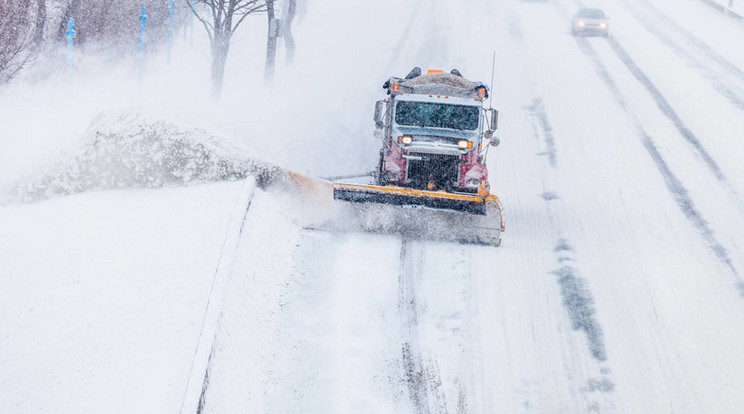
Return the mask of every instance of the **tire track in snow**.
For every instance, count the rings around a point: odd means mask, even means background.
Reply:
[[[636,128],[642,137],[642,141],[664,179],[669,192],[674,195],[674,199],[696,229],[698,229],[710,248],[719,260],[731,270],[737,280],[736,285],[744,298],[744,283],[729,256],[727,251],[717,239],[705,220],[697,209],[687,190],[668,165],[659,152],[653,140],[645,131],[636,116],[632,114]],[[731,197],[734,204],[740,211],[744,210],[744,204],[736,191],[730,184],[713,159],[702,146],[697,138],[680,118],[663,95],[633,60],[617,40],[611,37],[606,40],[611,48],[622,62],[648,91],[663,114],[670,119],[679,132],[705,161],[713,174],[722,184]],[[577,39],[586,55],[588,50],[593,54],[596,61],[595,70],[602,66],[604,74],[600,76],[607,85],[609,80],[614,86],[610,88],[617,98],[622,96],[620,91],[588,42],[584,39]],[[627,104],[622,104],[627,113],[631,115],[631,110]]]
[[[688,42],[696,47],[701,52],[707,56],[740,80],[744,82],[744,71],[735,64],[729,61],[724,57],[715,51],[704,42],[692,34],[667,16],[651,3],[643,2],[644,6],[652,11],[652,13],[670,27],[685,37]],[[638,14],[634,9],[630,10],[635,14]],[[682,47],[678,47],[679,51],[683,51]],[[624,1],[626,5],[629,3]]]
[[[558,236],[554,252],[557,256],[558,268],[550,273],[556,276],[562,300],[562,304],[567,313],[573,330],[585,334],[588,350],[597,363],[600,377],[590,377],[586,379],[586,384],[581,390],[589,394],[597,392],[606,396],[614,391],[615,386],[609,376],[611,371],[606,365],[608,358],[601,327],[595,315],[594,301],[585,279],[579,277],[579,269],[573,265],[573,249],[561,234],[559,221],[554,230]],[[533,103],[525,108],[533,120],[533,129],[535,138],[546,143],[555,141],[547,113],[542,103],[542,97],[533,97]],[[560,198],[557,192],[553,191],[550,183],[553,177],[548,172],[557,170],[557,165],[549,157],[550,171],[543,171],[543,193],[541,197],[545,200],[548,213],[553,219],[554,223],[560,215],[556,210],[560,209]],[[590,412],[601,412],[603,407],[611,408],[614,404],[610,401],[601,402],[593,397],[587,397],[587,407]],[[535,106],[535,102],[541,103]]]
[[[416,291],[422,277],[422,271],[424,264],[424,256],[420,245],[405,237],[401,244],[399,284],[399,309],[403,317],[404,330],[406,335],[401,351],[406,384],[408,388],[411,401],[417,414],[448,413],[446,402],[441,388],[442,384],[438,366],[435,360],[424,357],[419,335],[418,304]],[[429,407],[433,400],[434,408]]]
[[[596,310],[594,306],[594,301],[587,287],[586,281],[578,276],[578,269],[571,265],[573,249],[566,239],[559,239],[554,250],[558,257],[559,268],[553,272],[558,278],[564,305],[568,311],[574,330],[585,332],[592,356],[598,361],[603,362],[607,361],[607,354],[603,339],[603,332],[595,316]]]
[[[716,77],[709,76],[706,72],[714,71],[705,65],[688,51],[691,45],[700,53],[739,80],[744,82],[744,71],[716,52],[706,44],[666,16],[650,3],[644,2],[645,7],[660,21],[686,39],[685,45],[681,46],[664,34],[643,14],[628,2],[624,2],[628,9],[647,31],[652,34],[675,53],[691,67],[703,73],[703,77],[712,85],[714,89],[739,110],[744,111],[744,93],[741,87],[736,87],[723,81]],[[733,91],[738,89],[738,93]]]
[[[413,240],[405,236],[401,241],[399,295],[399,306],[403,319],[406,336],[401,350],[406,383],[408,387],[411,400],[418,414],[428,414],[467,413],[469,405],[467,392],[463,387],[467,385],[466,380],[459,383],[458,394],[451,407],[447,403],[447,387],[443,384],[442,373],[434,350],[424,348],[421,342],[420,307],[428,305],[421,303],[417,293],[421,286],[425,262],[426,242]],[[443,23],[451,22],[453,16],[448,9],[450,2],[443,0],[420,0],[417,4],[409,25],[400,41],[396,59],[404,51],[410,50],[412,46],[404,47],[411,39],[411,29],[415,24],[422,28],[418,33],[425,35],[410,55],[416,58],[419,66],[426,70],[425,65],[451,63],[448,32],[453,30],[452,26]],[[430,27],[438,27],[443,29],[430,31]]]
[[[692,146],[694,150],[704,161],[713,175],[720,181],[728,185],[728,181],[715,160],[710,155],[697,137],[686,125],[671,105],[646,74],[635,62],[620,43],[614,37],[607,37],[607,42],[620,60],[630,71],[639,82],[645,88],[659,108],[662,114],[666,116],[673,124],[683,138]],[[579,41],[584,39],[576,39]]]
[[[542,169],[542,182],[543,192],[540,196],[545,200],[548,215],[552,217],[557,240],[554,252],[557,256],[558,268],[550,273],[556,276],[563,307],[567,313],[574,331],[582,332],[586,338],[588,351],[595,361],[599,377],[584,377],[585,384],[580,390],[585,395],[588,412],[598,413],[607,410],[611,411],[614,404],[610,395],[615,387],[610,377],[611,370],[607,365],[608,358],[601,327],[595,315],[594,301],[585,279],[580,277],[578,268],[573,265],[573,249],[562,235],[560,218],[561,214],[555,211],[562,208],[559,194],[553,187],[554,175],[558,169],[558,153],[557,140],[541,95],[535,95],[530,104],[524,107],[532,122],[533,137],[545,145],[545,151],[537,154],[540,156],[547,155],[549,169]],[[509,33],[522,33],[519,23],[510,13]],[[519,37],[515,39],[521,43],[524,39]],[[600,396],[594,395],[598,391]]]
[[[604,365],[608,359],[602,329],[595,315],[594,300],[588,287],[587,281],[579,276],[579,269],[573,265],[573,249],[565,238],[560,235],[561,231],[556,229],[558,236],[554,252],[557,256],[558,268],[550,273],[556,276],[560,291],[563,306],[569,317],[573,330],[583,333],[586,338],[588,349],[592,357],[597,361],[600,374],[599,378],[588,378],[586,384],[582,390],[591,394],[595,392],[602,394],[609,394],[613,392],[615,387],[609,376],[611,370]],[[525,108],[530,114],[533,120],[533,130],[536,139],[542,139],[549,146],[555,147],[555,137],[542,98],[538,96],[532,99],[534,103]],[[546,202],[547,213],[555,219],[561,215],[554,211],[560,208],[560,198],[549,183],[553,180],[548,171],[543,171],[543,191],[542,197]],[[601,412],[602,404],[596,400],[591,400],[587,402],[589,412]],[[557,160],[549,158],[551,171],[557,170]],[[610,407],[614,404],[610,402],[603,405]],[[558,151],[553,147],[554,153]]]
[[[687,190],[668,165],[658,150],[652,137],[648,135],[642,126],[640,121],[624,98],[622,93],[607,69],[587,39],[575,38],[582,52],[591,62],[595,72],[614,96],[619,104],[631,118],[644,146],[664,178],[668,191],[672,194],[679,207],[691,223],[701,234],[711,250],[720,262],[730,269],[734,276],[736,288],[740,291],[740,296],[744,298],[744,279],[742,279],[729,256],[727,251],[717,239],[700,212],[697,209]],[[715,177],[723,184],[725,189],[730,195],[734,204],[740,211],[744,211],[744,203],[713,160],[704,149],[697,138],[681,119],[663,95],[629,55],[619,42],[613,37],[608,37],[607,41],[613,51],[633,75],[649,93],[663,114],[671,121],[682,136],[691,144],[698,154],[705,160]],[[577,5],[583,6],[582,1],[576,1]],[[566,15],[566,11],[561,9],[562,14]],[[744,79],[744,71],[740,74]]]
[[[536,97],[532,99],[532,104],[526,108],[534,119],[539,123],[546,146],[546,151],[543,153],[538,154],[540,155],[547,155],[551,166],[553,169],[557,169],[557,150],[555,142],[555,137],[546,112],[543,99],[540,97]],[[547,195],[552,193],[546,192],[544,196],[547,200]]]
[[[399,307],[403,332],[401,350],[404,383],[407,387],[410,400],[416,413],[440,414],[477,412],[478,405],[472,405],[475,385],[472,368],[474,349],[479,345],[479,338],[473,334],[470,310],[473,301],[471,289],[473,247],[448,243],[415,241],[405,237],[401,242],[399,281]]]
[[[418,351],[418,332],[417,328],[418,320],[415,292],[415,282],[411,280],[410,268],[414,265],[410,264],[410,240],[403,239],[401,245],[399,283],[399,310],[403,316],[403,326],[406,337],[401,350],[406,383],[408,387],[410,398],[418,413],[428,413],[426,402],[426,389],[423,370]]]
[[[622,93],[604,64],[586,39],[576,39],[581,51],[590,61],[596,73],[629,117],[639,135],[644,146],[664,180],[668,191],[684,215],[693,227],[697,229],[715,257],[733,273],[735,280],[735,285],[739,291],[740,296],[744,298],[744,283],[723,245],[719,242],[710,228],[682,183],[666,162],[658,150],[652,137],[647,134],[634,112],[625,100]]]
[[[551,273],[557,276],[560,287],[563,305],[567,309],[573,330],[580,331],[585,334],[590,352],[599,365],[599,374],[595,377],[588,378],[582,390],[598,398],[606,398],[603,404],[596,400],[590,401],[588,407],[590,412],[601,412],[603,406],[610,408],[614,407],[610,395],[615,391],[615,385],[610,376],[611,370],[606,364],[608,358],[602,329],[595,315],[596,311],[593,298],[585,280],[579,276],[579,270],[573,266],[573,247],[564,239],[559,239],[554,250],[557,256],[559,268]],[[599,396],[593,395],[599,392]]]
[[[731,196],[733,202],[740,211],[744,212],[744,203],[736,190],[731,185],[713,157],[707,152],[698,138],[684,122],[671,105],[646,74],[635,62],[615,37],[608,37],[606,40],[615,54],[647,91],[663,115],[669,119],[682,137],[691,145],[693,149],[703,160],[713,175],[720,181]],[[694,44],[696,40],[699,48],[707,50],[708,55],[740,79],[744,80],[744,72],[715,52],[706,45],[690,34],[685,32],[691,39]],[[586,39],[576,39],[582,49],[586,46],[591,48]],[[740,109],[744,110],[744,99],[737,97],[736,101],[743,105]],[[575,1],[579,6],[584,7],[583,1]],[[743,297],[744,295],[744,285],[741,286]],[[566,15],[566,11],[561,9],[562,14]],[[623,107],[628,111],[627,105]],[[608,72],[605,70],[606,75],[609,76]],[[724,85],[721,89],[727,89]],[[592,53],[596,55],[592,48]],[[615,86],[615,90],[620,90]],[[735,106],[739,107],[737,102]]]
[[[574,250],[563,237],[559,236],[557,244],[554,250],[559,255],[558,260],[561,267],[551,273],[557,275],[564,306],[570,317],[574,330],[581,331],[586,334],[589,345],[589,350],[593,357],[602,363],[608,359],[602,337],[602,330],[594,317],[593,300],[584,280],[577,276],[578,270],[566,263],[573,259],[565,253],[570,253]],[[557,152],[553,130],[546,111],[542,97],[536,96],[530,105],[525,108],[533,120],[533,131],[536,139],[542,139],[546,144],[549,163],[552,170],[557,169]],[[560,198],[557,192],[553,191],[549,183],[552,179],[547,172],[543,172],[543,192],[541,196],[546,202],[549,213],[555,208],[550,205],[556,202],[560,203]],[[559,217],[559,214],[551,214],[555,217]]]

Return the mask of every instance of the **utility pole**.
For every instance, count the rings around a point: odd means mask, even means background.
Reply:
[[[68,24],[68,29],[65,34],[66,34],[68,41],[67,66],[67,70],[68,74],[72,73],[73,69],[74,47],[74,39],[76,35],[75,27],[74,18],[70,18]]]
[[[175,0],[169,0],[169,16],[168,37],[167,58],[169,64],[171,61],[172,48],[173,38],[173,28],[174,10],[174,6]]]
[[[140,63],[140,77],[144,74],[145,46],[146,48],[146,22],[148,18],[146,11],[146,6],[142,4],[141,10],[141,14],[139,18],[141,22],[140,33],[139,51]]]

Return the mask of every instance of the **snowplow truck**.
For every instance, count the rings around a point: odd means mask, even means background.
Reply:
[[[482,82],[468,80],[455,68],[449,73],[431,69],[424,75],[417,66],[405,78],[391,77],[382,85],[388,97],[376,103],[374,117],[376,127],[375,136],[382,140],[382,146],[373,184],[334,183],[334,199],[355,202],[414,206],[450,212],[457,217],[455,232],[460,232],[462,241],[499,246],[501,241],[500,233],[504,231],[503,209],[499,199],[491,193],[485,160],[489,146],[498,146],[499,140],[493,135],[497,127],[498,111],[484,106],[489,94],[489,87]]]

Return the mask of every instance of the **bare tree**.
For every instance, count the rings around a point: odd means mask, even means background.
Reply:
[[[34,59],[40,42],[43,38],[44,26],[46,18],[46,6],[44,0],[31,1],[27,0],[0,0],[0,85],[7,83]],[[36,3],[36,7],[32,7],[32,3]]]
[[[212,83],[214,96],[218,97],[222,94],[225,66],[232,36],[239,27],[249,15],[266,12],[267,5],[265,0],[194,0],[194,5],[189,3],[189,7],[204,27],[209,37],[212,51]],[[205,12],[201,13],[197,12],[201,3]]]
[[[44,34],[46,25],[47,17],[46,0],[37,0],[37,6],[35,19],[34,36],[34,42],[37,46],[42,44],[44,38]]]
[[[292,32],[292,24],[296,15],[297,0],[288,0],[287,2],[284,26],[284,41],[286,48],[286,63],[291,64],[293,63],[295,51],[295,41]]]
[[[279,28],[274,26],[278,24],[275,18],[275,11],[274,6],[275,0],[265,0],[266,4],[268,24],[267,47],[267,52],[266,56],[264,78],[265,76],[265,81],[269,83],[273,81],[275,66],[277,39],[277,33]]]

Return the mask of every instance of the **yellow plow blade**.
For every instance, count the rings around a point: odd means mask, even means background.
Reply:
[[[420,218],[415,214],[405,214],[406,218],[400,219],[397,225],[420,230],[425,233],[432,230],[428,228],[436,222],[449,224],[439,236],[446,236],[446,232],[453,232],[452,237],[465,241],[493,245],[500,245],[500,233],[504,231],[503,208],[499,199],[494,195],[485,195],[454,193],[406,188],[391,186],[380,186],[360,184],[333,183],[333,199],[359,203],[371,203],[402,206],[419,206],[434,210],[433,215]]]
[[[464,212],[482,215],[486,215],[486,198],[477,195],[454,193],[450,193],[443,191],[432,191],[390,186],[381,186],[357,184],[334,183],[333,187],[334,199],[355,202],[367,202],[397,205],[415,205],[433,208]]]

